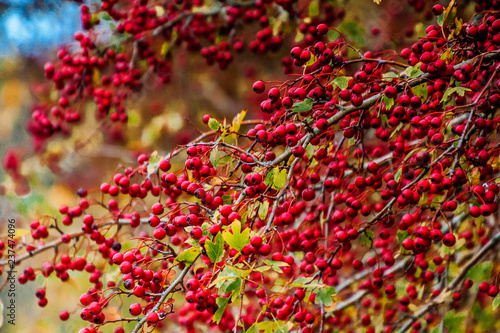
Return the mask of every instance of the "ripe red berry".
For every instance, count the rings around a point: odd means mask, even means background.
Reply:
[[[448,233],[443,236],[443,244],[448,247],[451,247],[455,245],[456,241],[456,240],[455,236],[451,233]]]
[[[100,313],[102,309],[101,305],[97,302],[92,302],[89,307],[89,309],[92,314],[96,315]]]
[[[483,293],[487,293],[489,290],[490,286],[488,282],[481,282],[478,287],[478,290]]]
[[[253,91],[258,94],[260,94],[264,92],[265,88],[265,83],[262,81],[256,81],[253,85]]]
[[[492,297],[496,297],[498,295],[499,291],[499,287],[496,286],[496,285],[492,285],[489,287],[488,294],[488,295]]]
[[[60,320],[65,321],[69,319],[69,312],[67,311],[61,311],[59,315]]]
[[[158,322],[159,318],[158,314],[155,312],[150,312],[147,316],[147,320],[148,324],[156,324]]]
[[[138,303],[134,303],[130,305],[129,310],[130,314],[133,316],[137,316],[141,314],[142,310],[142,308],[140,304]]]
[[[325,24],[319,24],[316,28],[316,30],[317,34],[321,36],[326,34],[328,31],[328,26]]]
[[[442,5],[438,4],[433,6],[432,11],[435,16],[438,16],[442,14],[444,10],[444,7]]]
[[[250,242],[254,247],[259,248],[262,244],[262,238],[259,236],[253,236],[250,240]]]

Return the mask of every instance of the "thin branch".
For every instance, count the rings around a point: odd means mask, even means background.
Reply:
[[[140,320],[132,332],[133,333],[137,333],[141,330],[143,325],[146,323],[149,313],[156,312],[158,311],[161,305],[165,300],[169,294],[173,291],[176,286],[181,283],[186,275],[189,271],[192,265],[186,265],[185,267],[174,281],[170,285],[166,290],[161,293],[161,296],[154,307]],[[198,255],[193,262],[193,263],[200,257]]]

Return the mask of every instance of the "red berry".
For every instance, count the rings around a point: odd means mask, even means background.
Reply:
[[[260,94],[264,92],[265,88],[265,83],[262,81],[256,81],[253,85],[253,89],[255,93]]]
[[[137,316],[141,314],[142,310],[142,308],[140,304],[138,303],[134,303],[129,307],[129,311],[132,316]]]

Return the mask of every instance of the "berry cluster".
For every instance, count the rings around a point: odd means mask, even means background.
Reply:
[[[301,22],[299,31],[304,34],[306,41],[317,40],[316,25],[322,22],[330,25],[342,19],[344,11],[336,9],[327,1],[317,1],[318,13],[311,19],[302,13],[309,7],[299,5],[294,1],[259,1],[235,2],[217,1],[209,9],[200,1],[104,1],[100,7],[81,5],[81,16],[83,31],[75,34],[76,45],[59,49],[57,63],[47,62],[44,67],[46,78],[52,81],[59,98],[52,102],[50,96],[43,96],[46,102],[34,104],[32,118],[27,127],[32,136],[35,148],[42,149],[45,141],[56,134],[68,135],[71,131],[71,125],[82,121],[86,102],[96,103],[96,117],[100,119],[109,118],[112,122],[127,123],[126,101],[132,94],[141,90],[147,77],[154,73],[156,86],[161,86],[171,81],[172,51],[183,46],[191,53],[201,53],[209,65],[217,63],[221,69],[226,69],[233,60],[233,53],[243,51],[247,42],[252,53],[263,55],[270,51],[277,52],[283,43],[285,31],[294,27],[293,20]],[[117,48],[113,43],[104,43],[100,39],[105,30],[121,42]],[[256,24],[260,28],[252,34],[240,33],[240,25],[249,26],[242,31],[251,30]],[[41,90],[50,95],[51,88]]]

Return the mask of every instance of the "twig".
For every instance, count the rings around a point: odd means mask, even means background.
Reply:
[[[149,313],[156,312],[158,311],[161,305],[176,286],[183,281],[183,279],[189,271],[193,264],[184,266],[185,267],[178,276],[171,284],[166,290],[161,293],[161,296],[154,307],[140,320],[132,332],[133,333],[138,333],[142,328],[142,327],[147,320]],[[193,263],[199,258],[199,254],[193,261]]]

